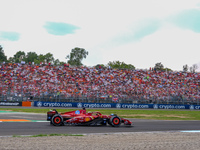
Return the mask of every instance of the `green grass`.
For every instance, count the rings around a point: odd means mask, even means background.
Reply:
[[[13,135],[13,137],[42,137],[55,136],[85,136],[81,134],[39,134],[37,135],[25,136],[17,135]]]
[[[149,110],[143,109],[145,110],[129,109],[87,109],[87,111],[99,111],[103,114],[105,115],[116,114],[121,117],[126,118],[145,119],[165,120],[200,120],[200,111],[182,110]],[[9,110],[19,112],[38,113],[48,113],[46,112],[50,110],[46,108],[0,108],[0,112],[1,111]],[[63,109],[57,109],[58,112],[65,112],[74,110],[78,110],[76,109],[65,109],[61,108]]]

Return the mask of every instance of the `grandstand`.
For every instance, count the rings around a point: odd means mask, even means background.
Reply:
[[[105,68],[74,67],[70,67],[66,65],[61,66],[45,65],[40,65],[7,63],[7,64],[0,64],[0,101],[24,101],[28,100],[31,101],[39,100],[44,101],[67,102],[90,102],[113,103],[117,102],[130,103],[175,104],[200,104],[200,73],[182,72],[165,72],[153,70],[129,70]]]

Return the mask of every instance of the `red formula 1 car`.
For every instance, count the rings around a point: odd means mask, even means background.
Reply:
[[[50,125],[51,124],[55,126],[68,125],[66,124],[73,125],[106,125],[108,124],[114,127],[118,127],[122,124],[120,123],[124,123],[124,125],[128,125],[131,126],[132,122],[126,119],[118,117],[118,116],[114,114],[108,115],[110,116],[104,115],[97,111],[95,112],[86,112],[85,108],[84,108],[81,110],[71,111],[63,113],[58,113],[55,109],[48,112],[47,113],[47,121],[50,121]]]

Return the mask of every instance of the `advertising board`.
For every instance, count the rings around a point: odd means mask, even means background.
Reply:
[[[22,102],[0,102],[0,106],[22,106]]]
[[[164,104],[135,104],[117,103],[84,103],[66,102],[49,102],[35,101],[34,104],[35,107],[69,107],[84,108],[82,107],[89,108],[109,108],[126,109],[185,109],[196,110],[200,110],[200,105],[182,105]]]

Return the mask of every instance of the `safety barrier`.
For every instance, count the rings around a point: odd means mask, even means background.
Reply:
[[[86,103],[64,102],[51,102],[35,101],[33,106],[38,107],[63,107],[70,108],[68,107],[84,108],[82,107],[89,108],[109,108],[126,109],[185,109],[196,110],[200,110],[200,105],[184,105],[166,104],[138,104],[120,103]]]
[[[166,100],[160,99],[160,100],[152,98],[150,99],[146,99],[143,97],[138,98],[136,97],[127,97],[121,98],[103,97],[83,97],[85,96],[77,97],[65,97],[65,96],[61,94],[58,96],[57,96],[54,94],[42,95],[38,96],[34,96],[34,97],[29,95],[25,96],[18,96],[12,95],[6,94],[8,95],[1,95],[0,98],[0,102],[3,101],[11,102],[12,101],[22,102],[23,101],[30,101],[57,102],[74,102],[79,103],[77,102],[86,103],[117,103],[142,104],[173,104],[180,105],[178,104],[185,105],[200,105],[200,99],[196,99],[196,100],[191,98],[189,99],[177,97],[168,97],[168,99]]]
[[[71,108],[69,107],[81,108],[85,107],[86,108],[109,108],[126,109],[185,109],[196,110],[200,110],[200,105],[185,105],[167,104],[138,104],[120,103],[94,103],[70,102],[55,102],[37,101],[32,102],[28,101],[24,101],[22,102],[0,102],[0,106],[14,106],[31,107],[31,106],[38,107],[60,107]]]
[[[22,103],[22,107],[31,107],[32,106],[32,102],[28,101],[23,101]]]
[[[31,107],[33,105],[32,102],[28,101],[24,101],[22,102],[0,102],[0,106],[18,106],[27,107]]]
[[[22,106],[22,102],[0,102],[0,106]]]

